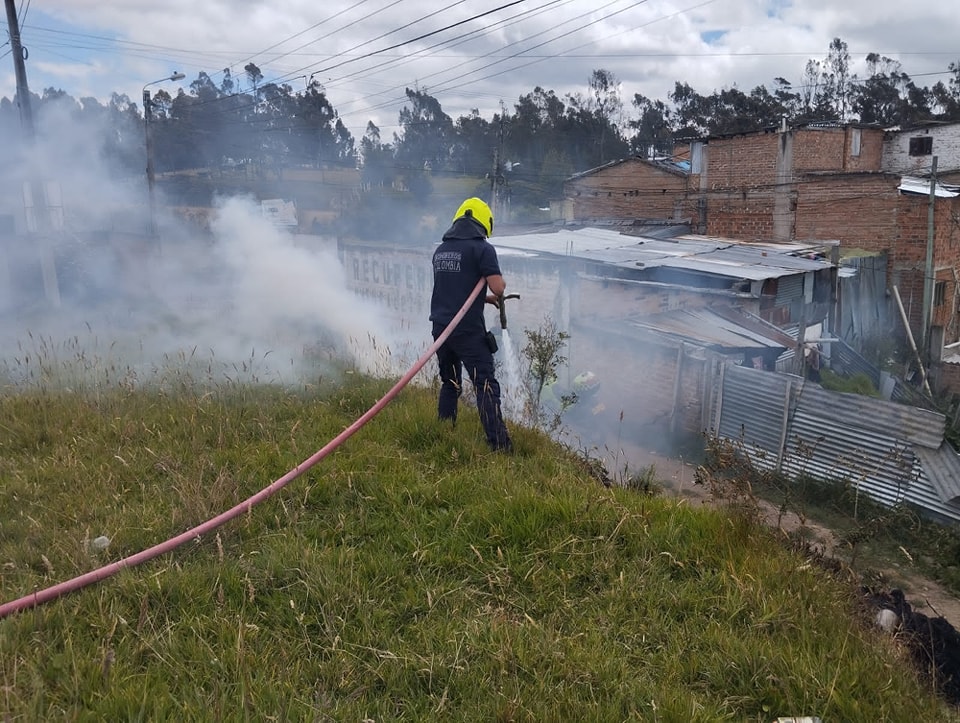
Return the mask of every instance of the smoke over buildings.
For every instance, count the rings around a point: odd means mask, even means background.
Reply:
[[[0,179],[3,195],[0,205],[0,339],[10,374],[17,375],[11,356],[21,357],[41,339],[46,352],[65,362],[75,354],[101,355],[144,376],[184,359],[207,362],[213,377],[234,375],[256,362],[253,372],[262,381],[296,381],[304,363],[356,363],[368,370],[391,363],[384,358],[387,349],[416,346],[416,340],[402,339],[377,305],[350,292],[334,241],[315,236],[299,237],[265,219],[259,200],[244,196],[218,198],[203,214],[209,222],[204,232],[170,213],[161,188],[157,190],[158,239],[151,237],[144,175],[130,176],[107,150],[105,131],[88,123],[74,124],[70,103],[45,108],[33,147],[6,145]]]

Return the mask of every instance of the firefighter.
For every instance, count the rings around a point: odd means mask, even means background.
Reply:
[[[501,389],[495,375],[493,348],[486,330],[483,312],[485,301],[499,308],[506,286],[495,249],[487,240],[493,231],[493,216],[488,204],[475,197],[464,201],[455,213],[452,225],[445,233],[432,258],[434,279],[430,316],[434,341],[438,338],[461,308],[479,281],[484,280],[485,288],[469,308],[461,321],[436,352],[441,385],[438,402],[438,415],[441,420],[450,420],[455,424],[465,368],[475,392],[478,411],[489,447],[496,452],[512,452],[512,443],[501,413]]]

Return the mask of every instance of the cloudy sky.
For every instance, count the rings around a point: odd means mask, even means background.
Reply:
[[[31,91],[55,87],[77,98],[91,95],[105,101],[116,90],[138,103],[144,85],[177,71],[187,74],[186,81],[150,85],[174,93],[205,71],[219,85],[226,67],[248,87],[243,68],[251,60],[261,68],[265,81],[286,82],[300,90],[311,75],[323,84],[332,103],[357,138],[370,119],[379,125],[386,138],[394,130],[406,87],[419,87],[439,99],[445,111],[454,118],[476,109],[489,119],[503,102],[509,111],[520,96],[540,86],[561,95],[585,91],[593,69],[610,70],[621,82],[626,109],[636,93],[664,101],[676,81],[687,82],[702,94],[733,85],[747,91],[781,76],[799,87],[807,59],[823,59],[834,36],[848,43],[854,73],[866,75],[863,59],[871,51],[897,60],[919,86],[948,80],[948,63],[960,60],[960,15],[951,1],[909,4],[903,0],[455,0],[150,0],[14,0],[19,9]],[[13,64],[8,43],[0,48],[0,97],[12,97],[16,89]]]

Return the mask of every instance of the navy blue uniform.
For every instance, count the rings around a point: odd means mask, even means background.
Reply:
[[[495,450],[509,450],[513,447],[501,414],[500,386],[495,376],[493,356],[487,344],[483,311],[487,289],[485,285],[483,291],[472,304],[459,324],[437,352],[437,358],[441,383],[438,406],[439,419],[456,420],[458,399],[462,391],[462,372],[464,368],[475,389],[478,410],[489,446]],[[488,276],[501,274],[495,249],[486,239],[483,227],[472,218],[462,217],[455,220],[433,255],[434,286],[431,301],[430,319],[433,323],[433,339],[437,339],[460,309],[478,282]]]

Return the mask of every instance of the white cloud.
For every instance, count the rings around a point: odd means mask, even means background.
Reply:
[[[805,0],[799,3],[780,0],[652,0],[640,4],[632,0],[569,0],[546,7],[546,0],[531,0],[419,43],[359,61],[356,57],[486,11],[495,4],[463,3],[400,31],[392,32],[449,4],[438,0],[396,3],[391,0],[331,0],[321,4],[299,0],[256,0],[207,2],[124,0],[49,0],[28,19],[24,42],[35,44],[28,67],[33,88],[54,85],[77,97],[77,86],[104,99],[116,90],[137,99],[142,84],[177,69],[188,74],[184,87],[202,70],[218,81],[223,68],[230,67],[236,78],[250,58],[261,67],[267,80],[282,79],[297,88],[312,71],[327,88],[329,98],[357,137],[371,118],[390,136],[404,99],[404,88],[417,86],[435,95],[453,118],[478,107],[485,118],[539,85],[560,95],[585,90],[591,71],[600,67],[613,71],[621,80],[627,101],[636,93],[665,100],[676,81],[686,82],[702,93],[734,85],[746,91],[781,76],[798,85],[808,58],[823,59],[834,36],[848,42],[854,71],[864,73],[863,58],[870,51],[901,60],[904,70],[924,86],[945,78],[948,63],[960,57],[954,49],[960,30],[960,17],[948,3],[907,6],[900,0]],[[52,37],[30,29],[29,20],[42,27],[49,17],[75,24],[75,30],[86,35],[116,37],[128,43],[113,44],[90,40],[87,63],[67,64],[57,54],[77,55],[75,36]],[[476,30],[476,34],[454,45],[418,55],[415,50]],[[0,95],[13,95],[12,75],[0,76]],[[500,20],[540,8],[521,21],[501,27]],[[388,67],[373,67],[390,59]]]

